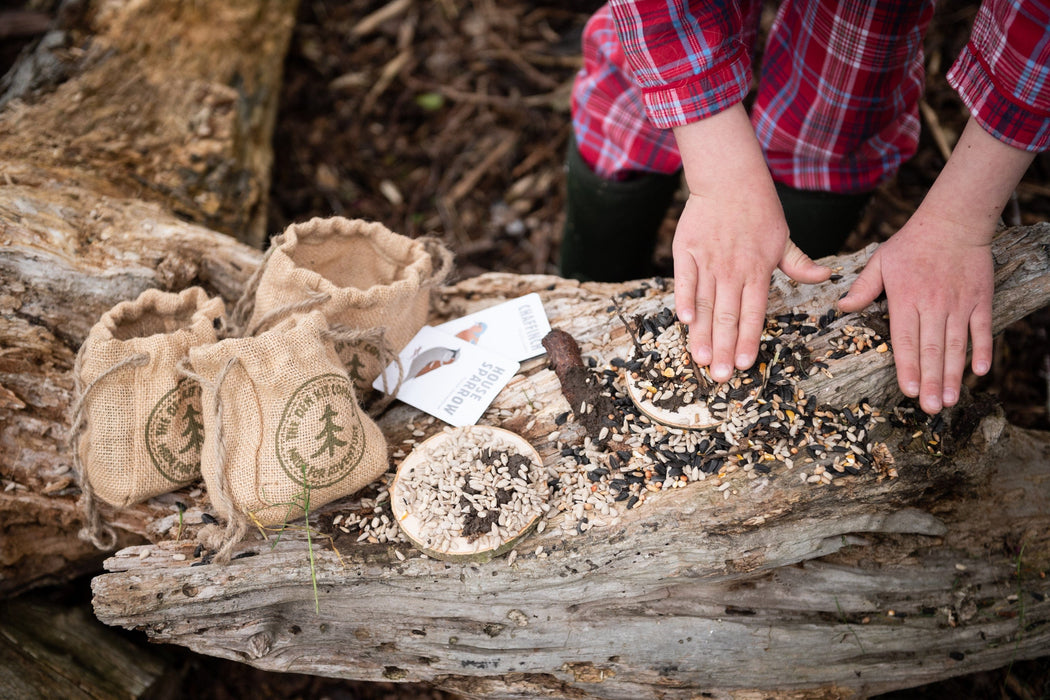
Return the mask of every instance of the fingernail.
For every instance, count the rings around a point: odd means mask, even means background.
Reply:
[[[709,349],[701,347],[696,349],[696,351],[692,353],[694,361],[699,365],[704,366],[709,365],[712,360],[712,354]]]
[[[955,404],[958,399],[958,392],[954,389],[947,388],[943,391],[942,400],[944,405],[950,406]]]
[[[688,310],[683,310],[678,313],[679,320],[684,323],[688,324],[692,323],[693,319],[693,315],[692,311]]]
[[[973,368],[975,373],[979,375],[984,375],[989,371],[990,367],[988,362],[984,361],[980,361],[975,363]]]
[[[909,382],[905,384],[904,393],[910,397],[914,397],[918,395],[920,390],[920,386],[918,382]]]
[[[753,363],[751,357],[745,354],[738,354],[735,359],[736,366],[739,368],[744,369],[748,368]]]
[[[727,364],[719,364],[712,367],[711,375],[720,381],[726,381],[732,374],[732,367]]]

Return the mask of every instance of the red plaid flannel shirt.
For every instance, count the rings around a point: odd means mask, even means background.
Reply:
[[[916,149],[919,130],[917,107],[924,80],[922,39],[933,13],[933,1],[852,1],[831,3],[788,0],[780,6],[765,50],[751,117],[774,178],[797,188],[849,192],[870,190],[893,174]],[[594,15],[584,32],[584,63],[573,90],[573,125],[581,155],[600,175],[616,178],[632,171],[673,172],[682,164],[670,128],[705,118],[743,100],[752,84],[751,59],[761,2],[757,0],[718,3],[680,0],[615,0]],[[975,21],[970,40],[947,77],[981,126],[1005,143],[1032,151],[1048,150],[1050,140],[1050,3],[1026,0],[985,0]]]

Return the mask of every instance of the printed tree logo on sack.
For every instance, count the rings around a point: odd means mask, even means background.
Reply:
[[[201,388],[196,382],[184,378],[177,383],[176,387],[165,394],[152,410],[146,424],[146,447],[153,465],[166,479],[182,485],[198,476],[201,458],[201,450],[204,440],[204,428],[201,411]]]
[[[336,345],[338,354],[343,360],[349,374],[355,385],[362,386],[366,385],[369,380],[365,371],[369,365],[380,360],[380,348],[376,345],[363,340],[350,343],[338,342]],[[362,354],[366,355],[362,361]]]
[[[351,382],[344,376],[336,374],[324,374],[307,381],[296,390],[286,405],[276,433],[276,450],[279,463],[290,479],[307,488],[315,489],[330,486],[342,480],[358,466],[364,454],[364,431]]]

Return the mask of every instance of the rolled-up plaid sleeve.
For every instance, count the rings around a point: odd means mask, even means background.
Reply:
[[[745,15],[747,3],[726,1],[714,2],[684,2],[680,0],[636,1],[612,0],[611,7],[617,31],[627,62],[641,86],[645,108],[650,121],[658,128],[671,128],[693,122],[715,114],[743,100],[749,90],[751,81],[751,58],[745,38]]]
[[[974,118],[985,130],[1004,143],[1032,152],[1050,151],[1050,3],[1020,0],[985,0],[980,7],[969,41],[947,76],[949,82],[957,91]]]

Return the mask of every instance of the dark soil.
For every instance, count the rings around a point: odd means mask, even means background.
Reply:
[[[490,271],[555,273],[563,204],[563,156],[570,130],[568,98],[572,77],[579,64],[579,37],[587,17],[600,3],[581,0],[441,0],[407,3],[401,13],[369,27],[369,14],[387,5],[386,0],[303,0],[290,52],[275,139],[275,161],[269,216],[271,234],[298,220],[335,214],[374,219],[406,235],[436,234],[456,252],[458,278]],[[894,180],[880,188],[846,249],[853,250],[892,236],[915,210],[945,161],[937,138],[953,143],[967,116],[943,76],[966,39],[978,2],[942,2],[927,40],[927,101],[938,121],[925,120],[919,151]],[[253,670],[248,666],[171,649],[182,678],[176,696],[200,698],[270,697],[389,698],[450,698],[448,694],[414,685],[357,683]],[[968,387],[997,396],[1013,424],[1049,430],[1047,386],[1050,381],[1050,310],[1045,308],[1008,328],[996,342],[995,363],[987,378],[967,377]],[[1050,657],[1001,669],[883,696],[896,699],[989,697],[1050,698]],[[1050,221],[1050,155],[1039,156],[1003,216],[1009,225]],[[37,34],[0,32],[0,74]],[[667,215],[657,256],[663,272],[670,275],[670,239],[681,205],[679,201]],[[6,3],[11,9],[55,12],[52,0]]]

